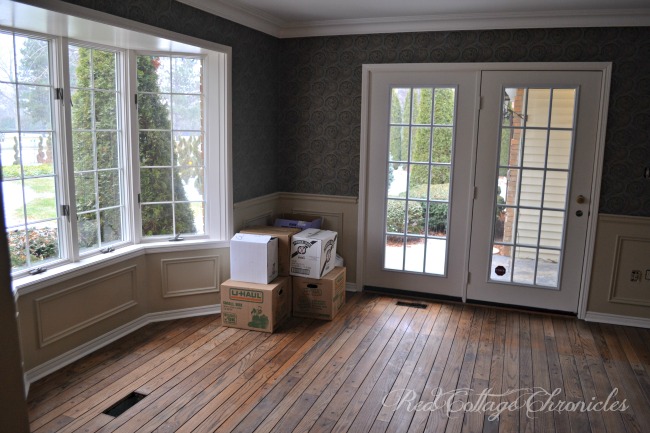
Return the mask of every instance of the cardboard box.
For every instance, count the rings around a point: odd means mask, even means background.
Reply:
[[[307,229],[293,236],[291,243],[290,274],[293,276],[300,276],[318,279],[333,269],[335,261],[337,244],[337,233],[333,231],[314,229]]]
[[[263,284],[267,284],[274,280],[278,275],[278,239],[271,236],[265,235],[248,234],[238,233],[231,239],[230,246],[230,267],[231,279],[244,282]]]
[[[293,277],[292,289],[293,291],[293,315],[297,317],[305,317],[328,320],[332,320],[338,313],[345,303],[346,273],[346,268],[342,267],[337,267],[320,279],[315,279],[300,277]]]
[[[277,218],[274,223],[274,226],[279,227],[283,227],[298,228],[302,230],[309,228],[321,229],[322,219],[321,217],[315,218],[312,216],[293,214],[285,214],[281,218]]]
[[[274,332],[283,321],[290,317],[292,304],[291,277],[279,277],[270,284],[258,284],[229,280],[221,284],[221,313],[223,326],[266,332]]]
[[[290,245],[291,237],[302,230],[298,228],[296,228],[265,226],[259,226],[255,227],[251,227],[240,230],[240,233],[257,234],[269,235],[278,238],[278,276],[289,276],[289,264],[291,244]]]

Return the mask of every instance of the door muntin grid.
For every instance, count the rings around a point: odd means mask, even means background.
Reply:
[[[497,167],[498,172],[495,198],[489,273],[489,281],[501,283],[523,285],[549,289],[559,289],[566,229],[572,161],[575,139],[578,87],[522,87],[505,87],[501,97],[502,110]]]
[[[455,125],[457,101],[457,86],[432,86],[428,87],[392,87],[391,92],[387,177],[384,216],[384,270],[419,273],[445,276],[447,271],[448,243],[453,152],[455,139]]]

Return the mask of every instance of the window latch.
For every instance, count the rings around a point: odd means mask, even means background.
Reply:
[[[47,268],[43,267],[38,267],[33,269],[28,272],[31,275],[37,275],[43,273],[47,271]]]
[[[55,100],[59,100],[63,101],[64,99],[64,95],[63,88],[55,88]]]
[[[107,247],[100,250],[101,253],[104,254],[110,253],[115,251],[114,248],[110,247]]]
[[[70,220],[70,206],[68,205],[61,205],[61,210],[62,216],[67,217],[68,221]]]
[[[176,234],[174,237],[169,239],[170,243],[171,242],[183,241],[184,239],[180,234]]]

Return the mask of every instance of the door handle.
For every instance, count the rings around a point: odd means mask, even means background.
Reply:
[[[576,199],[576,202],[579,204],[583,204],[587,201],[586,200],[585,196],[581,195],[578,195]]]

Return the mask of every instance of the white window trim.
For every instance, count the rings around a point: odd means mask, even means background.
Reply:
[[[79,257],[77,247],[72,251],[69,244],[77,235],[66,229],[63,247],[73,255],[48,264],[48,272],[34,276],[27,275],[16,277],[12,284],[15,292],[40,287],[44,281],[57,280],[63,274],[74,273],[89,266],[113,262],[131,251],[163,250],[168,252],[199,248],[224,248],[233,232],[232,140],[231,126],[232,122],[232,51],[230,47],[151,26],[56,0],[29,0],[22,3],[0,0],[6,13],[0,18],[0,27],[8,31],[38,35],[60,41],[65,37],[99,46],[103,45],[111,48],[149,51],[153,48],[158,52],[169,54],[204,54],[206,69],[211,76],[206,81],[206,105],[211,117],[206,119],[205,141],[212,144],[209,152],[206,147],[206,186],[210,185],[211,191],[206,193],[206,223],[207,227],[205,239],[189,240],[171,245],[168,241],[141,242],[135,214],[139,215],[134,187],[139,185],[138,170],[133,170],[133,161],[138,161],[137,147],[127,145],[125,154],[130,153],[132,160],[125,167],[125,202],[132,239],[121,243],[126,246],[108,255],[101,254]],[[69,203],[68,190],[72,195],[75,191],[67,183],[73,178],[72,155],[59,156],[63,190],[59,200],[63,203]],[[134,76],[131,80],[123,80],[123,104],[130,105],[134,94]],[[60,140],[65,140],[72,130],[66,126],[60,130]],[[48,24],[48,35],[38,32],[44,19]],[[54,64],[59,81],[70,77],[61,77],[62,65]],[[130,123],[125,121],[123,130],[125,135],[131,138]],[[124,70],[129,71],[129,55],[123,55]],[[55,57],[65,62],[68,53],[59,53]],[[133,110],[126,110],[124,116],[134,116]],[[57,43],[57,50],[63,50],[66,44]],[[54,120],[61,121],[59,109]]]

